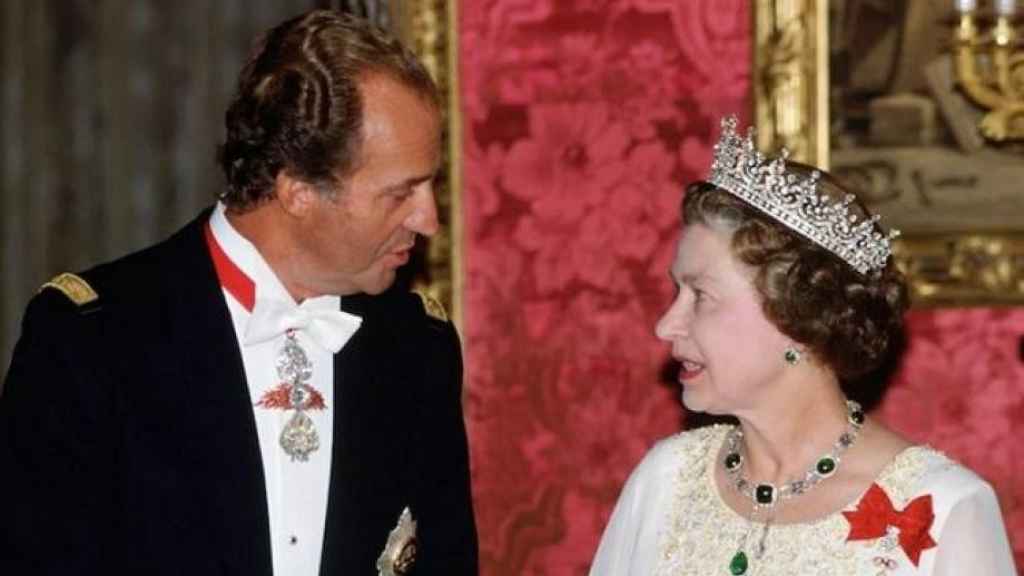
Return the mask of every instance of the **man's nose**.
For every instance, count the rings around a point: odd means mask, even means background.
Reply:
[[[421,235],[428,237],[435,235],[439,229],[439,222],[436,202],[433,187],[429,187],[418,193],[415,199],[416,203],[412,212],[408,217],[405,224],[408,229]]]

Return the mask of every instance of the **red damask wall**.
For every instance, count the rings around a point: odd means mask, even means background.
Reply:
[[[653,441],[682,427],[677,389],[660,383],[667,350],[654,339],[652,326],[673,292],[666,273],[677,233],[682,184],[704,174],[720,115],[748,112],[751,20],[747,0],[478,0],[460,2],[459,51],[464,124],[463,145],[466,290],[464,335],[468,394],[467,406],[483,575],[584,574],[623,480]],[[1012,442],[1011,422],[1024,423],[1024,368],[1017,356],[1017,339],[1024,331],[1024,311],[979,310],[913,314],[909,362],[879,412],[905,434],[945,449],[988,477],[999,490],[1012,530],[1024,532],[1024,494],[1019,484],[1024,444]]]

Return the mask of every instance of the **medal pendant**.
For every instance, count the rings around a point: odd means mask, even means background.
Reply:
[[[280,438],[280,445],[292,460],[307,461],[310,454],[319,448],[319,437],[311,418],[299,409],[289,420],[282,432]]]

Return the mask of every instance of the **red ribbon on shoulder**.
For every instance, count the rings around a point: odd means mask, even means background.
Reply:
[[[851,526],[847,541],[878,539],[887,535],[887,527],[892,526],[899,530],[898,541],[909,559],[916,567],[923,551],[937,546],[928,532],[934,520],[931,495],[927,494],[914,498],[903,510],[897,510],[886,493],[877,483],[873,483],[859,503],[854,511],[842,512]]]

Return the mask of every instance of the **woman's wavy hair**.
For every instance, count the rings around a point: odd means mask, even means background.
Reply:
[[[226,188],[219,197],[232,208],[244,210],[255,206],[272,195],[274,181],[281,170],[316,186],[322,193],[331,194],[359,162],[363,104],[359,82],[374,74],[384,74],[413,90],[439,109],[440,99],[436,85],[420,61],[396,39],[366,21],[344,13],[328,10],[316,10],[286,21],[258,38],[239,78],[236,94],[225,114],[225,139],[218,149],[217,160],[226,178]]]
[[[788,228],[729,192],[707,182],[699,181],[688,187],[683,201],[682,214],[684,225],[699,223],[731,233],[731,250],[738,260],[755,270],[754,284],[761,296],[764,314],[781,332],[804,346],[844,381],[852,381],[878,368],[901,340],[904,314],[908,301],[905,280],[890,258],[884,269],[863,275],[837,256]],[[823,172],[817,191],[835,200],[849,193],[834,177]],[[787,171],[805,179],[816,169],[794,162],[787,162]],[[862,217],[867,215],[867,210],[856,202],[849,207]]]

